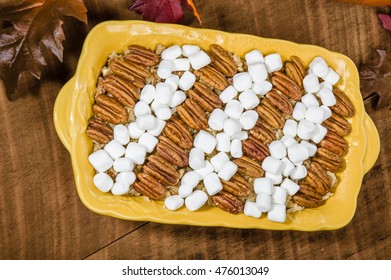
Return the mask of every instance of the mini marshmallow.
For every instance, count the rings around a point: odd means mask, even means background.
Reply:
[[[218,133],[216,136],[217,143],[216,147],[217,151],[226,152],[230,152],[230,137],[228,134],[224,133]]]
[[[265,177],[269,178],[271,179],[273,184],[276,185],[280,184],[282,180],[282,175],[280,174],[273,174],[269,172],[265,172]]]
[[[286,218],[286,206],[282,204],[272,204],[271,208],[268,212],[267,216],[268,220],[281,223],[285,222]]]
[[[261,81],[263,82],[258,82],[253,84],[252,89],[257,95],[262,96],[269,92],[272,88],[272,84],[268,81]]]
[[[162,132],[166,124],[166,122],[165,121],[160,119],[161,118],[157,118],[156,121],[156,125],[152,129],[148,129],[147,132],[154,136],[159,136]]]
[[[122,172],[118,173],[115,179],[116,182],[123,182],[128,186],[132,185],[136,180],[136,176],[134,172]]]
[[[118,140],[122,145],[126,145],[129,143],[130,139],[130,137],[128,129],[125,125],[121,124],[117,124],[119,125],[115,125],[113,129],[114,139]]]
[[[114,160],[114,162],[113,167],[116,172],[129,172],[133,170],[134,166],[133,162],[128,158],[118,158]]]
[[[200,47],[196,45],[183,45],[182,48],[182,52],[183,56],[187,57],[196,55],[200,50]]]
[[[211,61],[210,57],[208,55],[205,51],[202,50],[197,53],[196,54],[189,57],[188,58],[191,65],[194,70],[198,70],[208,65]]]
[[[126,150],[118,140],[114,139],[105,145],[104,150],[109,154],[112,159],[115,159],[120,157],[124,155]]]
[[[143,145],[138,143],[132,142],[130,143],[129,143],[126,149],[125,157],[128,158],[129,158],[136,164],[142,164],[144,163],[147,151],[147,148]]]
[[[245,59],[248,66],[252,65],[253,64],[263,63],[264,62],[264,58],[262,53],[258,50],[253,50],[245,54]]]
[[[317,150],[317,149],[316,145],[312,144],[305,140],[303,140],[299,143],[305,146],[308,150],[309,154],[310,157],[314,156]]]
[[[228,115],[222,110],[217,108],[213,110],[209,117],[208,122],[209,127],[213,129],[214,130],[219,131],[223,129],[224,122],[228,117]]]
[[[242,113],[239,119],[239,121],[241,124],[243,129],[248,130],[252,129],[255,125],[258,119],[258,114],[256,111],[252,110],[249,110]]]
[[[324,79],[326,81],[332,84],[333,85],[334,85],[338,82],[340,78],[339,74],[335,72],[332,68],[329,68],[329,71],[327,75]]]
[[[319,92],[318,95],[320,98],[323,104],[330,107],[330,106],[334,106],[336,103],[336,99],[332,90],[330,90],[326,88],[322,88]]]
[[[236,119],[234,119],[228,118],[228,119],[224,121],[223,128],[225,133],[231,137],[237,133],[241,131],[242,127],[241,123]]]
[[[256,83],[261,82],[267,79],[268,77],[268,72],[266,67],[264,63],[257,63],[248,66],[248,71],[251,77],[253,82]]]
[[[136,122],[133,122],[128,125],[128,129],[130,138],[134,139],[138,139],[145,131],[145,129],[139,129]]]
[[[137,117],[142,115],[146,115],[151,114],[151,109],[147,103],[143,101],[139,101],[135,104],[134,109],[134,115]]]
[[[205,165],[205,157],[204,152],[202,149],[198,148],[193,148],[190,150],[189,157],[189,166],[193,169],[199,169],[204,167]]]
[[[203,130],[201,130],[197,135],[194,140],[194,146],[198,148],[201,148],[206,154],[210,154],[214,149],[217,143],[217,141],[215,137],[211,134]]]
[[[323,122],[325,112],[323,108],[310,106],[307,110],[306,113],[305,119],[311,122],[319,124]]]
[[[238,73],[233,76],[233,85],[235,89],[239,92],[249,89],[252,87],[252,79],[251,75],[247,72],[240,72],[242,73]]]
[[[318,77],[314,74],[309,74],[303,78],[303,85],[306,92],[309,93],[314,93],[320,90],[320,86]]]
[[[208,174],[204,179],[203,182],[208,194],[210,195],[214,195],[221,191],[223,188],[222,184],[217,174],[213,172],[213,173]]]
[[[287,149],[288,151],[288,155],[289,159],[293,162],[296,162],[308,159],[309,158],[309,154],[308,150],[305,145],[300,144],[296,144],[291,146]]]
[[[283,176],[288,177],[291,172],[294,168],[295,167],[293,163],[287,158],[284,158],[280,160],[282,161],[284,166],[282,172]]]
[[[179,88],[184,91],[186,91],[190,89],[194,84],[196,80],[196,76],[191,72],[189,71],[185,71],[187,72],[184,72],[179,81]]]
[[[160,103],[156,100],[154,100],[150,105],[151,108],[154,113],[159,107],[163,106],[163,107],[167,105],[168,104],[162,104]]]
[[[307,108],[312,106],[317,107],[319,106],[319,103],[315,96],[311,93],[308,93],[303,96],[302,95],[301,101]]]
[[[191,211],[195,211],[199,209],[207,202],[208,198],[207,194],[201,190],[195,190],[192,194],[185,198],[185,205],[187,209]]]
[[[169,104],[172,98],[173,92],[171,86],[167,83],[158,83],[156,86],[155,97],[155,101],[159,103],[160,104]]]
[[[178,106],[183,103],[186,99],[186,95],[183,91],[179,90],[177,91],[175,91],[169,104],[170,107],[173,108],[177,107]]]
[[[307,108],[303,103],[299,102],[298,101],[295,105],[292,115],[295,120],[299,121],[305,118],[305,116]]]
[[[218,176],[222,179],[226,181],[230,180],[231,178],[236,172],[238,168],[238,167],[234,162],[230,161],[228,161],[222,166],[218,173]]]
[[[174,68],[174,65],[172,61],[168,60],[162,60],[159,65],[157,70],[157,74],[159,78],[164,79],[168,78],[171,74]]]
[[[199,183],[201,179],[199,174],[197,172],[193,171],[187,171],[183,176],[181,180],[181,184],[190,186],[192,188],[196,187]]]
[[[266,193],[259,193],[256,197],[256,205],[258,210],[262,212],[267,212],[270,210],[272,203],[272,198],[270,194]]]
[[[141,91],[140,96],[140,100],[145,102],[145,103],[149,104],[154,100],[155,94],[155,88],[153,85],[149,84],[148,84],[144,86],[144,87]]]
[[[281,69],[283,65],[282,60],[280,54],[276,53],[272,54],[265,56],[264,60],[268,71],[270,73],[277,71]]]
[[[174,196],[170,196],[165,199],[164,204],[167,209],[174,211],[180,208],[184,205],[184,199],[179,195],[172,195]]]
[[[273,192],[273,184],[271,179],[269,178],[264,177],[260,178],[256,178],[254,181],[254,190],[256,194],[265,193],[269,194],[270,196]]]
[[[257,207],[256,202],[247,201],[244,206],[244,208],[243,213],[247,216],[248,216],[256,218],[260,218],[262,214],[262,213]]]
[[[179,84],[179,76],[177,75],[172,74],[166,79],[164,83],[168,84],[170,86],[171,92],[171,93],[175,92],[178,88]],[[170,98],[170,102],[166,104],[168,104],[172,101],[171,100]]]
[[[239,119],[244,109],[242,103],[237,100],[232,100],[227,103],[224,111],[228,116],[229,117],[233,119]]]
[[[260,102],[260,101],[257,95],[250,89],[243,91],[239,96],[238,98],[243,107],[247,110],[255,108]]]
[[[311,139],[314,142],[318,144],[319,142],[323,140],[323,139],[327,133],[327,128],[317,123],[315,131]]]
[[[173,60],[174,67],[173,71],[189,71],[190,69],[190,63],[188,59],[184,58],[181,58]]]
[[[180,46],[176,45],[169,47],[164,50],[163,51],[161,54],[161,58],[164,60],[171,60],[171,61],[177,58],[182,55],[182,50]]]
[[[320,83],[320,88],[323,89],[321,88],[326,88],[330,90],[334,89],[333,88],[333,86],[330,82],[326,81],[324,81]],[[317,95],[319,94],[317,93],[316,93]]]
[[[305,161],[297,161],[295,162],[292,163],[296,166],[300,166],[304,164],[302,163]]]
[[[113,164],[113,160],[112,159],[106,151],[102,149],[102,150],[95,151],[95,152],[89,155],[88,159],[91,164],[94,168],[96,170],[99,172],[104,172],[111,168]]]
[[[286,148],[287,148],[293,145],[298,143],[293,137],[293,136],[288,135],[284,135],[281,139],[281,140],[284,144]]]
[[[193,170],[200,176],[200,180],[202,180],[206,177],[205,176],[215,171],[211,163],[207,160],[205,160],[204,167],[203,167],[199,169]]]
[[[231,136],[231,141],[235,139],[242,140],[247,140],[248,138],[248,133],[245,131],[240,131]]]
[[[226,88],[226,89],[221,92],[219,96],[220,100],[224,103],[228,103],[230,101],[234,98],[235,98],[238,93],[236,89],[231,85]]]
[[[305,166],[303,165],[299,165],[301,166],[296,166],[291,172],[289,176],[290,176],[291,179],[298,180],[305,178],[307,175],[307,170]]]
[[[279,174],[281,173],[282,169],[283,166],[281,161],[278,159],[272,156],[269,156],[265,158],[262,163],[262,169],[266,171],[267,172],[278,175]],[[283,148],[285,149],[285,145]]]
[[[144,115],[137,117],[136,121],[137,127],[138,129],[142,130],[146,130],[151,129],[155,127],[157,121],[155,117],[151,115]],[[130,131],[129,129],[129,133],[131,133]]]
[[[138,143],[146,147],[147,152],[150,153],[154,150],[158,142],[158,139],[150,133],[146,132],[139,138]]]
[[[103,192],[107,192],[110,191],[114,183],[111,177],[106,173],[98,173],[94,175],[93,180],[94,185],[101,191]]]
[[[287,195],[287,190],[285,188],[279,187],[274,187],[274,190],[272,196],[272,203],[283,204],[285,204]]]
[[[298,125],[298,130],[297,135],[302,139],[306,140],[311,139],[315,131],[316,125],[313,123],[305,119],[304,119],[300,121]]]
[[[325,105],[321,105],[320,108],[322,108],[324,112],[324,116],[323,121],[327,120],[330,116],[331,118],[332,113],[331,109],[327,106]]]
[[[126,194],[129,190],[129,185],[121,181],[119,182],[115,182],[111,190],[112,194],[117,195],[122,195]]]
[[[283,134],[286,135],[294,137],[297,135],[297,129],[298,125],[296,121],[291,119],[287,119],[285,123],[283,129]]]
[[[269,149],[271,156],[276,158],[279,159],[286,157],[286,148],[284,142],[283,142],[279,140],[275,140],[269,144]]]
[[[299,185],[288,178],[285,178],[281,184],[280,186],[285,189],[288,194],[292,196],[292,195],[296,194],[300,187]]]
[[[178,189],[178,195],[183,198],[185,198],[192,194],[193,190],[193,187],[190,186],[185,184],[181,184]]]
[[[224,152],[220,152],[214,156],[210,159],[210,161],[213,167],[215,172],[219,172],[220,170],[224,165],[226,163],[230,160],[229,159],[228,155]]]
[[[164,105],[162,106],[158,106],[160,107],[156,108],[155,113],[156,117],[162,120],[169,120],[171,118],[172,114],[171,107],[170,109],[168,105]]]
[[[329,72],[329,68],[326,62],[323,58],[318,56],[319,57],[315,57],[309,65],[310,70],[311,68],[312,73],[319,77],[320,78],[324,79],[328,74]]]
[[[243,155],[242,147],[242,143],[241,140],[237,139],[235,139],[231,141],[231,146],[230,153],[233,158],[241,158]]]

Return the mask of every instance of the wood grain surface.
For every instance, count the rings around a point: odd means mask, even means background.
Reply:
[[[141,19],[138,15],[126,9],[134,1],[85,1],[88,11],[89,23],[87,27],[75,20],[65,19],[66,38],[63,65],[53,58],[41,80],[33,83],[28,76],[23,76],[17,100],[13,102],[8,101],[0,83],[0,259],[391,259],[391,146],[391,108],[384,108],[378,111],[372,109],[373,98],[365,101],[366,108],[377,127],[381,138],[381,151],[379,159],[371,171],[365,176],[358,200],[358,208],[352,221],[344,228],[334,231],[312,232],[251,230],[181,226],[126,221],[98,215],[86,208],[80,201],[76,192],[69,154],[59,140],[54,129],[52,115],[54,102],[61,87],[74,73],[84,38],[89,30],[97,23],[113,19]],[[218,0],[195,0],[205,28],[244,33],[273,38],[279,38],[301,43],[315,44],[347,55],[358,65],[373,58],[376,47],[391,52],[391,34],[381,27],[375,12],[386,9],[341,3],[330,0],[238,0],[234,1]],[[191,13],[186,13],[184,24],[199,27],[198,23]],[[27,96],[19,94],[28,91]]]

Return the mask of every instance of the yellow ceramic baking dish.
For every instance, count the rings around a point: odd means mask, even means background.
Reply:
[[[59,137],[71,155],[72,163],[77,191],[81,200],[88,208],[97,213],[124,219],[174,224],[182,224],[204,226],[219,226],[241,228],[253,228],[279,230],[296,230],[309,231],[338,229],[349,223],[355,212],[357,199],[364,174],[373,166],[379,154],[380,144],[378,133],[372,121],[365,112],[359,88],[359,76],[354,63],[346,56],[313,45],[302,45],[282,40],[261,38],[249,35],[228,33],[214,30],[192,28],[178,25],[152,23],[141,21],[109,21],[97,25],[87,36],[82,51],[75,76],[63,87],[57,98],[54,109],[54,122]],[[163,207],[163,202],[148,201],[141,197],[115,196],[109,193],[102,193],[93,184],[94,170],[87,160],[94,143],[84,134],[91,114],[97,77],[111,52],[123,52],[129,44],[137,44],[154,49],[157,44],[170,45],[196,44],[207,50],[211,44],[218,44],[240,56],[253,49],[259,49],[265,54],[276,52],[280,53],[284,61],[292,55],[298,55],[306,65],[316,56],[320,55],[325,58],[329,65],[342,76],[338,86],[345,91],[355,105],[356,113],[350,120],[353,132],[346,138],[350,145],[349,152],[346,156],[346,169],[338,175],[340,179],[335,195],[325,205],[315,209],[310,209],[287,215],[286,223],[277,223],[269,221],[264,217],[257,219],[242,215],[232,215],[214,207],[204,206],[200,211],[191,212],[184,208],[173,212]]]

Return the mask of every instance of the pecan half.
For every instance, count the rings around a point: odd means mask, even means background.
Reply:
[[[146,66],[152,66],[156,65],[159,61],[159,56],[152,51],[147,49],[147,48],[137,45],[130,45],[128,48],[128,52],[126,53],[124,57],[128,60],[133,62],[137,64],[140,64]]]
[[[234,159],[233,161],[238,167],[237,173],[254,178],[264,177],[264,170],[262,169],[260,164],[248,157],[244,156],[240,158]]]
[[[223,187],[224,190],[238,197],[247,197],[250,193],[250,186],[248,182],[241,175],[237,174],[235,174],[229,181],[221,180]]]
[[[294,202],[298,205],[307,208],[315,208],[320,206],[324,204],[326,202],[323,200],[319,200],[311,198],[301,193],[300,193],[293,195],[292,200]]]
[[[295,81],[300,88],[303,89],[303,84],[302,82],[305,76],[305,69],[302,61],[296,56],[291,56],[291,61],[287,61],[285,64],[285,71],[286,73],[291,79]]]
[[[300,181],[307,184],[316,190],[319,194],[324,195],[329,191],[331,186],[331,182],[330,178],[327,174],[323,167],[318,163],[316,162],[312,162],[311,165],[310,169],[308,171],[307,175],[304,180]]]
[[[166,160],[171,163],[179,167],[183,167],[188,166],[188,154],[181,148],[171,140],[164,136],[160,136],[159,139],[160,140],[158,144],[157,145],[157,150],[156,154],[159,155]]]
[[[211,112],[216,108],[222,108],[222,102],[217,94],[207,86],[201,83],[195,81],[194,86],[194,90],[191,89],[187,92],[189,97],[196,101],[205,111]]]
[[[336,133],[341,136],[345,136],[349,134],[351,131],[351,125],[347,120],[335,113],[333,113],[332,116],[323,122],[322,125],[328,129],[335,132]]]
[[[283,94],[290,98],[291,98],[296,101],[300,100],[302,95],[302,91],[300,87],[297,85],[295,81],[288,76],[282,73],[283,72],[278,72],[274,72],[272,78],[271,76],[271,81],[274,87]]]
[[[89,124],[86,131],[87,136],[92,139],[98,142],[105,144],[112,140],[113,138],[113,129],[101,120],[94,118],[89,119]]]
[[[191,99],[186,99],[186,101],[181,105],[177,107],[177,112],[179,116],[184,123],[191,128],[198,130],[205,129],[208,127],[208,122],[206,114],[197,102]]]
[[[323,139],[319,144],[322,147],[338,155],[338,156],[342,156],[346,154],[348,150],[349,147],[347,141],[341,136],[334,132],[330,130],[329,130]]]
[[[180,177],[179,173],[174,165],[158,155],[152,155],[148,158],[148,162],[147,164],[143,166],[143,171],[151,175],[160,181],[163,185],[167,186],[171,186],[176,185],[179,181]]]
[[[266,95],[266,97],[270,102],[270,103],[283,113],[289,115],[291,115],[293,111],[293,106],[288,97],[274,90],[270,90]]]
[[[331,110],[343,117],[349,118],[353,116],[355,112],[355,109],[351,101],[347,95],[341,90],[337,88],[333,88],[333,92],[336,98],[336,103],[335,105],[331,107]]]
[[[109,61],[109,66],[112,72],[117,75],[129,81],[134,85],[139,88],[143,88],[145,85],[145,78],[146,78],[150,77],[150,73],[148,69],[142,65],[138,65],[122,58],[114,58]]]
[[[325,169],[330,171],[335,172],[341,171],[344,167],[344,159],[339,156],[335,154],[324,148],[318,148],[317,152],[314,158],[313,157],[313,161],[320,163]]]
[[[245,155],[258,161],[262,162],[266,157],[270,155],[270,153],[266,145],[261,142],[261,141],[257,139],[252,136],[248,136],[250,137],[246,140],[242,142],[242,148]]]
[[[272,129],[267,124],[263,123],[259,120],[257,120],[256,125],[248,132],[257,139],[261,140],[264,144],[268,144],[275,140],[276,140],[276,136]]]
[[[298,194],[303,194],[307,197],[312,198],[310,199],[321,200],[322,198],[322,194],[318,193],[316,189],[309,185],[303,182],[300,182],[299,184],[300,188],[298,192]]]
[[[229,193],[224,191],[220,191],[219,193],[211,197],[212,204],[217,207],[223,210],[232,214],[238,214],[242,212],[244,208],[244,204],[240,199],[233,195]]]
[[[235,74],[237,73],[237,66],[231,55],[224,49],[218,45],[214,44],[210,45],[210,49],[209,53],[211,57],[212,63],[216,68],[220,70],[223,74],[229,77],[231,77]]]
[[[110,123],[115,124],[126,123],[128,119],[128,113],[122,104],[110,97],[106,95],[102,94],[95,97],[95,103],[92,107],[93,112],[100,118]]]
[[[193,138],[186,126],[178,117],[174,116],[167,122],[163,132],[167,137],[184,149],[190,149],[193,145]]]
[[[140,96],[139,89],[126,80],[116,75],[107,75],[102,82],[103,88],[114,97],[117,101],[126,106],[134,106],[136,101],[138,100]]]
[[[136,176],[139,180],[139,182],[136,182],[133,186],[136,191],[154,200],[160,200],[164,199],[165,195],[166,189],[158,180],[149,174],[145,173],[140,173]]]
[[[264,98],[261,102],[261,104],[255,108],[260,118],[262,119],[273,128],[278,129],[282,128],[285,122],[285,120],[282,114],[272,105],[268,99]]]
[[[208,65],[198,70],[195,70],[194,73],[199,79],[201,81],[213,88],[215,88],[222,91],[223,90],[228,86],[228,82],[222,73],[220,72],[212,66]]]

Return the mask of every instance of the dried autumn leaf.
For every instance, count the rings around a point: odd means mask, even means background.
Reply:
[[[379,98],[375,108],[376,110],[386,106],[391,106],[391,55],[386,52],[387,51],[377,49],[378,63],[374,65],[370,65],[362,64],[359,71],[360,77],[360,87],[363,98],[369,97],[371,95],[376,93]]]
[[[167,23],[178,23],[182,20],[184,15],[181,4],[183,1],[189,9],[192,9],[194,14],[197,18],[201,25],[201,20],[199,15],[195,7],[193,0],[135,0],[133,4],[128,9],[142,14],[144,20]]]
[[[43,66],[47,65],[46,50],[52,52],[62,63],[63,57],[63,50],[62,41],[66,40],[62,28],[63,21],[60,18],[61,15],[73,17],[83,22],[87,23],[86,9],[82,0],[73,0],[69,1],[55,0],[25,0],[21,4],[14,6],[0,8],[0,20],[9,22],[11,26],[0,30],[0,78],[5,84],[8,99],[11,99],[16,87],[21,74],[26,71],[30,72],[35,78],[40,79]]]

